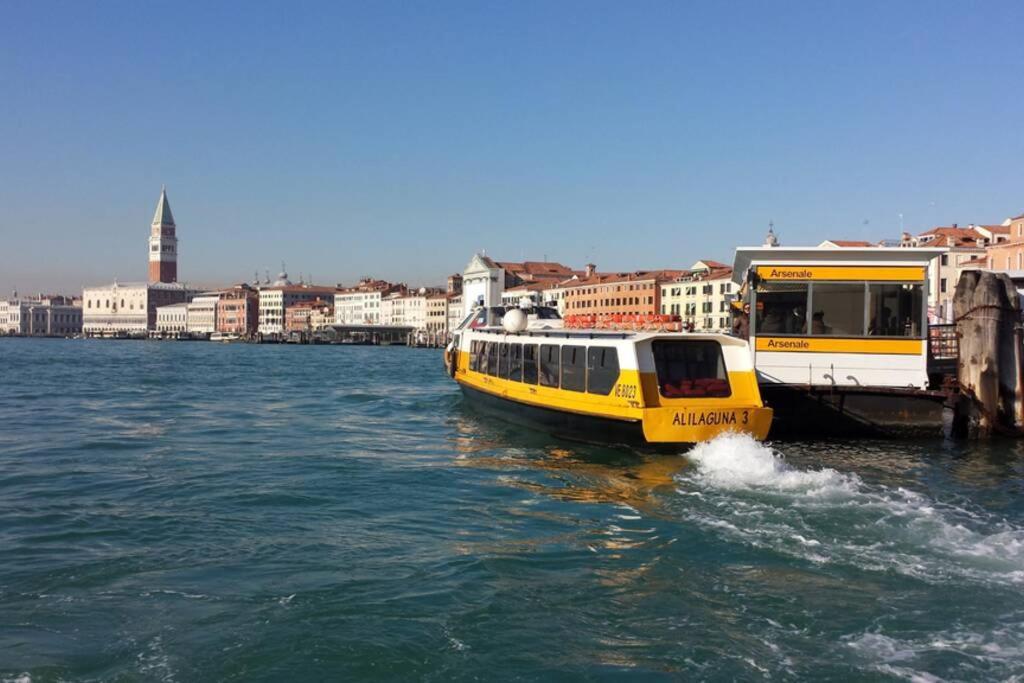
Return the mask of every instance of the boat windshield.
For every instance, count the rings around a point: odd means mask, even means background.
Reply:
[[[652,344],[656,372],[661,396],[668,398],[689,398],[694,397],[717,398],[731,396],[731,391],[720,344],[712,340],[655,340]]]
[[[539,306],[528,310],[528,314],[535,315],[537,319],[550,320],[562,319],[556,308],[550,307]]]

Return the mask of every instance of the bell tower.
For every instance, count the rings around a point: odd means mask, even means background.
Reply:
[[[149,282],[177,282],[177,245],[176,228],[167,197],[165,187],[162,187],[161,193],[151,226],[151,234],[149,240]]]

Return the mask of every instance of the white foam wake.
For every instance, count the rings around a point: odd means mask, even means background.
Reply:
[[[859,482],[857,476],[840,474],[834,470],[802,471],[790,467],[767,446],[744,434],[726,433],[709,442],[698,444],[687,456],[698,465],[701,480],[714,487],[730,489],[746,489],[755,488],[797,492],[818,496],[848,497],[856,493]]]
[[[958,626],[911,637],[892,637],[876,631],[869,631],[844,637],[843,643],[878,672],[888,676],[910,681],[929,682],[943,680],[923,669],[937,657],[954,658],[958,661],[961,677],[972,678],[971,674],[987,680],[1019,680],[1024,648],[1021,643],[1024,634],[1019,624],[1006,625],[983,631],[978,631]]]
[[[687,456],[696,466],[678,477],[679,492],[688,498],[683,514],[696,522],[754,546],[768,548],[820,563],[843,562],[868,570],[893,571],[931,581],[966,578],[1003,583],[1024,583],[1024,530],[987,512],[941,503],[911,490],[868,484],[855,474],[840,473],[832,469],[805,470],[789,466],[780,454],[746,435],[726,434],[694,448]]]

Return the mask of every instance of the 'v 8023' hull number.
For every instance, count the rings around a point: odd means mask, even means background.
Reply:
[[[617,384],[614,391],[616,397],[630,399],[636,398],[637,393],[637,389],[635,385],[625,385]]]

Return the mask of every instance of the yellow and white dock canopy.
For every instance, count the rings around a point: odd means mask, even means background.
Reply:
[[[946,251],[939,248],[866,247],[743,247],[736,249],[733,280],[742,285],[746,302],[750,305],[749,335],[754,362],[761,384],[781,384],[926,388],[929,289],[940,285],[930,277],[931,264]]]

